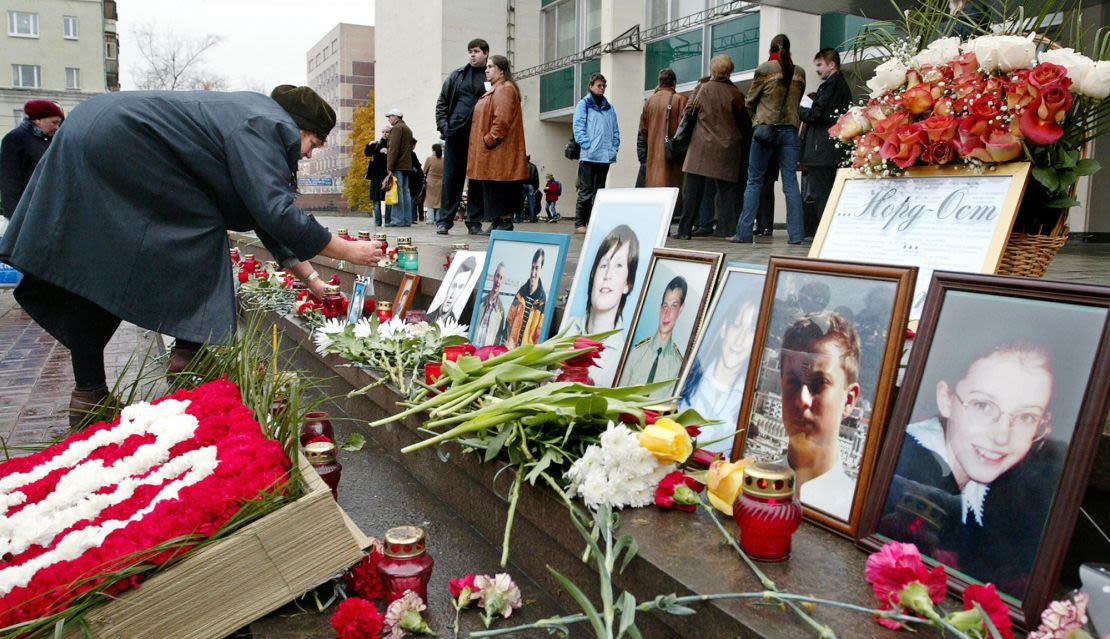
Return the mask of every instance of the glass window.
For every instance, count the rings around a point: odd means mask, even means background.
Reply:
[[[696,13],[706,10],[706,0],[671,0],[671,20],[675,20]]]
[[[9,35],[27,37],[38,37],[39,33],[38,24],[38,17],[37,13],[14,11],[8,11],[8,29]]]
[[[600,59],[595,59],[581,63],[580,68],[580,85],[577,97],[585,96],[588,91],[588,85],[590,76],[594,73],[600,73]]]
[[[37,65],[12,64],[13,82],[13,86],[19,88],[41,88],[41,67]]]
[[[114,60],[117,58],[118,50],[117,48],[118,46],[117,42],[113,40],[105,40],[105,58],[109,60]]]
[[[556,59],[556,40],[557,10],[554,8],[543,12],[543,61],[547,62]]]
[[[556,58],[567,56],[576,52],[576,3],[574,0],[557,5],[557,41]]]
[[[650,90],[657,85],[659,70],[669,67],[674,70],[680,83],[698,79],[702,76],[703,29],[699,28],[669,38],[649,43],[646,50],[645,67],[645,90]]]
[[[549,112],[574,106],[576,100],[574,83],[575,69],[574,65],[540,76],[540,112]]]
[[[78,39],[78,18],[74,16],[63,16],[63,23],[64,37],[67,39]]]
[[[649,23],[651,27],[659,26],[669,21],[668,0],[649,0]]]
[[[711,41],[711,57],[720,54],[726,54],[731,55],[736,72],[757,68],[759,63],[759,14],[744,16],[713,25]],[[680,79],[680,83],[694,79]]]
[[[648,8],[650,27],[659,26],[689,15],[703,11],[707,8],[708,0],[649,0]]]
[[[73,90],[80,89],[80,69],[78,68],[67,67],[65,70],[66,80],[66,89]]]
[[[601,42],[601,0],[588,0],[587,4],[585,20],[586,26],[584,47],[592,46]]]

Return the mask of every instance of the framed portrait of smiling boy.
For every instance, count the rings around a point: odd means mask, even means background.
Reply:
[[[1019,626],[1036,626],[1043,609],[1054,593],[1098,446],[1110,387],[1110,287],[940,272],[934,274],[921,324],[887,435],[862,524],[863,546],[874,550],[890,540],[915,544],[929,564],[945,566],[950,588],[960,593],[971,584],[993,583]]]
[[[809,254],[813,258],[917,266],[919,273],[910,312],[911,321],[921,318],[932,270],[984,273],[997,273],[1030,173],[1030,163],[1011,162],[994,166],[988,171],[962,166],[912,167],[900,175],[878,178],[845,168],[839,170]]]
[[[769,261],[732,458],[750,457],[760,461],[786,462],[795,472],[798,499],[808,520],[855,539],[890,408],[906,328],[916,269],[911,266],[887,266],[772,256]]]

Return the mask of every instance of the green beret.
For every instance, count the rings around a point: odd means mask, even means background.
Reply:
[[[331,130],[336,125],[336,117],[334,109],[312,89],[306,86],[279,85],[272,92],[270,97],[276,101],[284,110],[288,112],[299,128],[319,135],[322,139],[326,139]]]

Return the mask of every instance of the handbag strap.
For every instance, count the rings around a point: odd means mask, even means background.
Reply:
[[[670,140],[670,127],[672,107],[673,99],[676,93],[672,92],[667,105],[665,116],[665,126],[664,137],[665,141]]]

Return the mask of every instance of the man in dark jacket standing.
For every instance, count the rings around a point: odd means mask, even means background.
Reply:
[[[437,230],[438,234],[447,234],[453,223],[460,206],[466,175],[472,114],[477,100],[486,92],[485,81],[485,69],[490,46],[484,39],[473,39],[468,44],[468,63],[452,72],[444,82],[436,107],[436,118],[437,128],[444,142],[444,170]],[[482,227],[483,210],[480,189],[470,189],[466,211],[466,225],[471,234],[484,234]]]
[[[364,150],[364,156],[368,158],[366,177],[369,183],[369,196],[372,202],[375,226],[380,226],[389,221],[391,211],[389,206],[384,205],[385,193],[382,187],[387,173],[386,164],[386,156],[388,149],[388,140],[392,127],[387,124],[382,128],[380,140],[368,142]],[[383,205],[385,209],[385,216],[383,222]]]
[[[536,223],[538,220],[539,204],[538,206],[539,186],[539,175],[537,166],[531,162],[530,156],[526,156],[528,169],[528,177],[523,185],[523,196],[524,200],[521,213],[516,216],[516,222],[526,222]]]
[[[376,265],[383,254],[379,242],[348,242],[334,235],[294,204],[297,163],[323,145],[336,120],[333,109],[310,88],[281,85],[269,96],[252,92],[121,92],[98,95],[76,106],[33,175],[0,245],[0,259],[25,273],[14,296],[32,318],[70,350],[76,386],[71,397],[71,425],[79,423],[84,412],[107,399],[103,351],[122,320],[177,338],[169,370],[182,371],[202,342],[221,341],[235,333],[236,319],[231,263],[228,257],[228,230],[254,230],[275,259],[302,280],[315,295],[323,296],[323,282],[307,260],[319,254],[361,265]]]
[[[384,226],[411,227],[414,213],[414,202],[411,190],[413,175],[416,169],[411,162],[414,155],[415,142],[412,131],[403,120],[403,112],[395,108],[387,112],[386,116],[392,128],[386,158],[386,185],[391,184],[391,179],[396,180],[398,189],[398,203],[394,206],[391,218]]]
[[[64,119],[64,111],[55,103],[48,100],[36,99],[27,101],[23,110],[26,117],[19,125],[5,136],[0,144],[0,208],[0,213],[6,218],[11,218],[33,172],[49,145],[51,139]]]
[[[836,48],[821,49],[814,59],[816,72],[823,79],[809,108],[801,108],[799,112],[800,119],[807,125],[802,150],[801,163],[806,169],[806,186],[803,193],[804,211],[804,235],[811,239],[815,234],[835,180],[837,168],[845,158],[845,149],[838,148],[835,140],[829,136],[828,130],[849,107],[852,99],[850,87],[840,71],[840,56]]]

